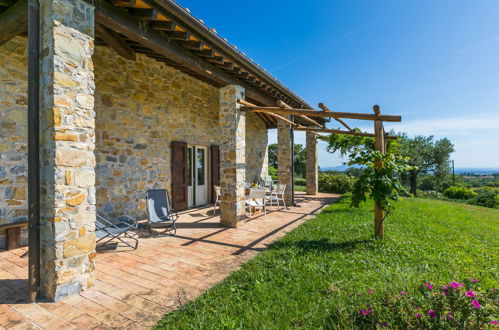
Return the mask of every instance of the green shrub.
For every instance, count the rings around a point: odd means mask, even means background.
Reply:
[[[319,173],[319,191],[327,193],[338,193],[342,194],[351,191],[355,182],[355,178],[344,174],[333,174]]]
[[[474,191],[470,189],[464,187],[460,187],[452,186],[444,190],[444,195],[449,198],[454,199],[470,199],[477,196],[478,194]]]
[[[304,178],[294,178],[294,184],[297,186],[306,186],[306,179]]]
[[[277,180],[278,178],[278,170],[274,167],[270,165],[269,167],[268,165],[268,172],[269,176],[271,176],[273,180]]]
[[[495,190],[491,189],[480,189],[476,191],[478,194],[469,201],[469,204],[476,205],[493,208],[498,207],[499,207],[499,195]]]

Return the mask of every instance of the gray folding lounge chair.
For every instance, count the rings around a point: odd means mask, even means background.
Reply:
[[[133,218],[126,216],[122,216],[126,219],[114,224],[107,220],[103,217],[97,213],[96,218],[96,223],[95,234],[97,239],[97,243],[107,238],[109,238],[102,244],[106,244],[113,240],[117,240],[134,249],[137,249],[138,245],[138,240],[132,235],[128,232],[137,229],[138,225],[137,221]],[[133,245],[123,239],[125,238],[133,240],[136,243]]]
[[[177,221],[178,217],[177,213],[172,209],[168,191],[164,189],[158,189],[156,190],[147,190],[146,195],[147,206],[148,212],[148,220],[147,224],[149,227],[150,233],[152,236],[152,230],[153,226],[166,228],[165,231],[173,232],[174,236],[176,233],[176,227],[175,222]]]

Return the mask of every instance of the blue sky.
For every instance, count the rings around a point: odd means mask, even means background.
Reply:
[[[456,152],[452,155],[458,167],[499,167],[499,0],[458,1],[452,0],[358,0],[270,1],[255,0],[242,3],[231,0],[207,1],[182,0],[178,2],[204,21],[311,104],[315,106],[320,102],[326,103],[333,111],[370,112],[373,104],[379,104],[384,114],[402,114],[402,123],[385,123],[386,128],[406,132],[410,135],[432,135],[449,138],[455,144]],[[337,155],[329,154],[321,143],[319,163],[322,168],[342,164]],[[372,131],[372,122],[348,120],[349,125]],[[296,140],[299,144],[304,142],[304,133],[297,133]],[[275,131],[270,130],[268,135],[271,142],[275,141]]]

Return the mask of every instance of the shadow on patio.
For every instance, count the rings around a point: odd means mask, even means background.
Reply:
[[[116,245],[104,249],[100,248],[96,258],[97,275],[95,287],[61,302],[49,303],[26,304],[27,258],[21,258],[27,248],[0,252],[0,329],[4,328],[81,328],[88,329],[97,326],[127,328],[131,327],[138,328],[151,326],[165,314],[197,296],[220,281],[246,261],[273,242],[315,215],[326,205],[335,201],[338,195],[320,194],[316,196],[308,196],[297,192],[296,199],[297,205],[286,210],[275,210],[266,216],[260,215],[252,217],[235,229],[220,226],[218,213],[213,214],[213,208],[209,207],[181,212],[176,236],[160,235],[139,238],[139,249],[134,250]]]

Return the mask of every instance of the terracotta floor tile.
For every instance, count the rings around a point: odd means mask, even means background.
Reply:
[[[94,318],[87,314],[83,314],[71,320],[71,323],[81,329],[92,329],[102,324],[102,322]]]
[[[73,330],[77,330],[78,328],[74,325],[70,323],[59,318],[53,318],[53,319],[43,324],[43,328],[46,329],[56,329]]]
[[[10,328],[23,323],[26,321],[26,318],[21,314],[17,312],[12,309],[9,309],[0,315],[0,325],[1,325],[6,328]]]
[[[140,238],[138,250],[122,249],[97,253],[96,262],[96,282],[93,288],[58,303],[26,304],[27,258],[21,258],[28,248],[0,252],[0,278],[7,281],[0,281],[0,330],[41,328],[48,329],[144,329],[154,325],[162,316],[201,294],[223,279],[274,241],[315,215],[320,208],[334,201],[334,195],[319,194],[316,198],[297,193],[298,206],[270,213],[266,216],[256,216],[234,229],[223,228],[219,223],[219,214],[213,215],[210,207],[182,212],[176,236],[155,234],[151,237]]]

